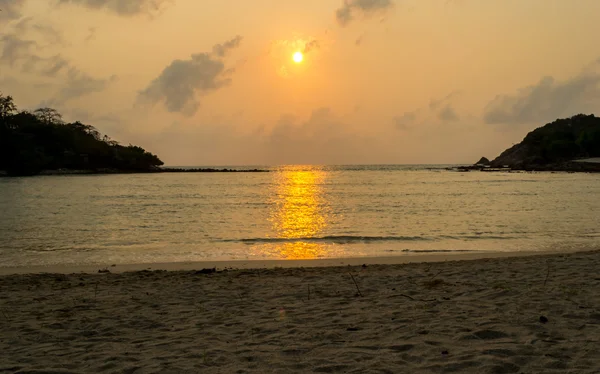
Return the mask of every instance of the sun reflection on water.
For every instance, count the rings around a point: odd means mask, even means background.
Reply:
[[[289,259],[310,259],[322,256],[325,249],[325,244],[308,241],[312,238],[319,237],[328,225],[329,209],[327,201],[323,193],[323,183],[327,176],[325,171],[316,168],[308,170],[304,168],[282,171],[278,176],[275,187],[274,199],[270,219],[275,237],[281,239],[290,239],[276,245],[274,249],[278,257]]]

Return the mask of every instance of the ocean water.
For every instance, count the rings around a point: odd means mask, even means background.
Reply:
[[[339,167],[287,166],[270,168],[270,173],[217,173],[51,176],[23,178],[0,178],[0,266],[64,264],[112,264],[223,260],[297,259],[373,256],[398,256],[436,251],[451,254],[466,251],[541,251],[600,248],[600,175],[557,173],[496,173],[447,171],[438,166],[353,166]]]

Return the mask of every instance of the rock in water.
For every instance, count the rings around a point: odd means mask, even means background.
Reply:
[[[486,165],[486,166],[491,164],[490,160],[485,157],[483,157],[476,163],[474,164],[477,165]]]

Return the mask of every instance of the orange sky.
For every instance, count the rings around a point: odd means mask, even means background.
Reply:
[[[62,112],[67,120],[80,119],[123,143],[135,143],[159,155],[167,165],[410,163],[471,163],[481,156],[494,157],[532,129],[554,119],[582,112],[591,113],[600,106],[600,52],[598,46],[600,2],[593,0],[569,2],[562,0],[307,0],[301,1],[259,0],[54,0],[0,0],[0,92],[13,95],[21,110],[50,105]],[[305,51],[303,63],[295,64],[291,58],[295,51]]]

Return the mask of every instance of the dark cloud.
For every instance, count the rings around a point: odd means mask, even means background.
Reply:
[[[27,73],[36,73],[45,76],[50,77],[54,77],[58,75],[62,72],[68,70],[70,63],[60,55],[57,55],[49,57],[41,57],[32,53],[22,65],[22,70]]]
[[[600,73],[591,69],[586,69],[580,74],[564,81],[557,81],[552,77],[548,76],[543,78],[536,84],[519,89],[517,93],[510,95],[498,95],[487,105],[484,111],[484,121],[489,124],[525,124],[544,123],[558,118],[570,116],[579,113],[584,113],[600,109]],[[600,61],[596,64],[600,66]]]
[[[74,67],[70,67],[63,78],[59,81],[58,88],[56,92],[51,99],[43,101],[37,107],[48,107],[57,108],[63,110],[66,104],[71,101],[78,98],[95,93],[104,91],[109,85],[117,80],[116,76],[112,76],[108,78],[95,78],[84,72]]]
[[[29,73],[38,73],[47,76],[55,76],[62,70],[68,66],[68,62],[58,54],[50,57],[46,57],[40,54],[46,49],[53,47],[57,44],[64,44],[62,34],[50,25],[35,22],[31,17],[26,17],[21,19],[12,26],[9,32],[5,33],[0,39],[0,62],[3,62],[14,68],[19,68],[23,71]]]
[[[12,33],[3,35],[0,39],[2,46],[2,52],[0,55],[0,60],[7,63],[11,66],[15,66],[20,61],[26,60],[28,58],[32,55],[32,50],[38,45],[36,41],[23,39]]]
[[[103,91],[109,84],[117,80],[116,76],[101,79],[95,78],[77,68],[71,67],[68,71],[65,83],[59,91],[55,101],[62,103],[66,102],[79,97],[94,93]]]
[[[302,52],[303,54],[307,54],[314,50],[316,50],[320,48],[320,44],[318,40],[314,39],[306,43]]]
[[[213,54],[204,53],[194,54],[187,60],[175,60],[162,71],[160,75],[149,84],[147,88],[140,92],[138,98],[142,102],[148,102],[152,104],[163,102],[168,112],[178,112],[187,115],[193,115],[199,107],[198,97],[208,94],[230,84],[231,80],[230,75],[234,70],[226,68],[222,58],[230,49],[238,47],[242,38],[238,37],[222,44],[218,44],[213,47]]]
[[[37,74],[49,77],[54,77],[58,75],[62,72],[68,70],[70,63],[60,55],[56,55],[48,57],[38,54],[42,48],[38,42],[19,37],[16,33],[11,33],[5,35],[0,38],[0,44],[1,48],[0,61],[9,65],[10,67],[17,68],[26,73],[31,74]]]
[[[35,40],[41,40],[45,43],[52,45],[59,44],[65,44],[62,33],[52,26],[48,24],[39,23],[35,21],[33,17],[26,17],[19,20],[13,27],[13,33],[20,36],[31,34],[35,34]]]
[[[62,105],[73,99],[104,90],[116,77],[101,79],[95,78],[73,66],[71,62],[60,55],[45,56],[40,53],[45,49],[38,42],[19,37],[16,31],[3,35],[0,39],[1,52],[0,57],[0,62],[24,73],[42,78],[57,78],[59,88],[54,97],[42,106],[49,106]],[[27,21],[17,24],[16,30],[26,31],[30,26]],[[42,81],[40,85],[44,87],[56,87],[56,84]]]
[[[439,119],[445,122],[449,122],[458,121],[460,118],[455,109],[449,105],[447,105],[439,111],[437,115],[438,119]]]
[[[133,16],[141,14],[152,14],[160,10],[164,3],[172,2],[169,0],[58,0],[58,4],[71,4],[78,5],[97,10],[106,10],[117,14],[121,16]]]
[[[238,47],[243,39],[242,36],[239,35],[234,38],[221,44],[216,44],[213,48],[213,54],[214,54],[219,57],[224,57],[229,51]]]
[[[95,39],[96,37],[97,28],[95,27],[90,27],[88,30],[89,33],[88,34],[84,40],[85,43],[87,43]]]
[[[0,23],[6,21],[10,21],[18,19],[22,17],[21,10],[26,0],[9,0],[7,1],[0,1]]]
[[[344,0],[343,6],[336,10],[336,19],[341,26],[346,26],[358,16],[362,18],[385,12],[393,7],[393,0]]]

